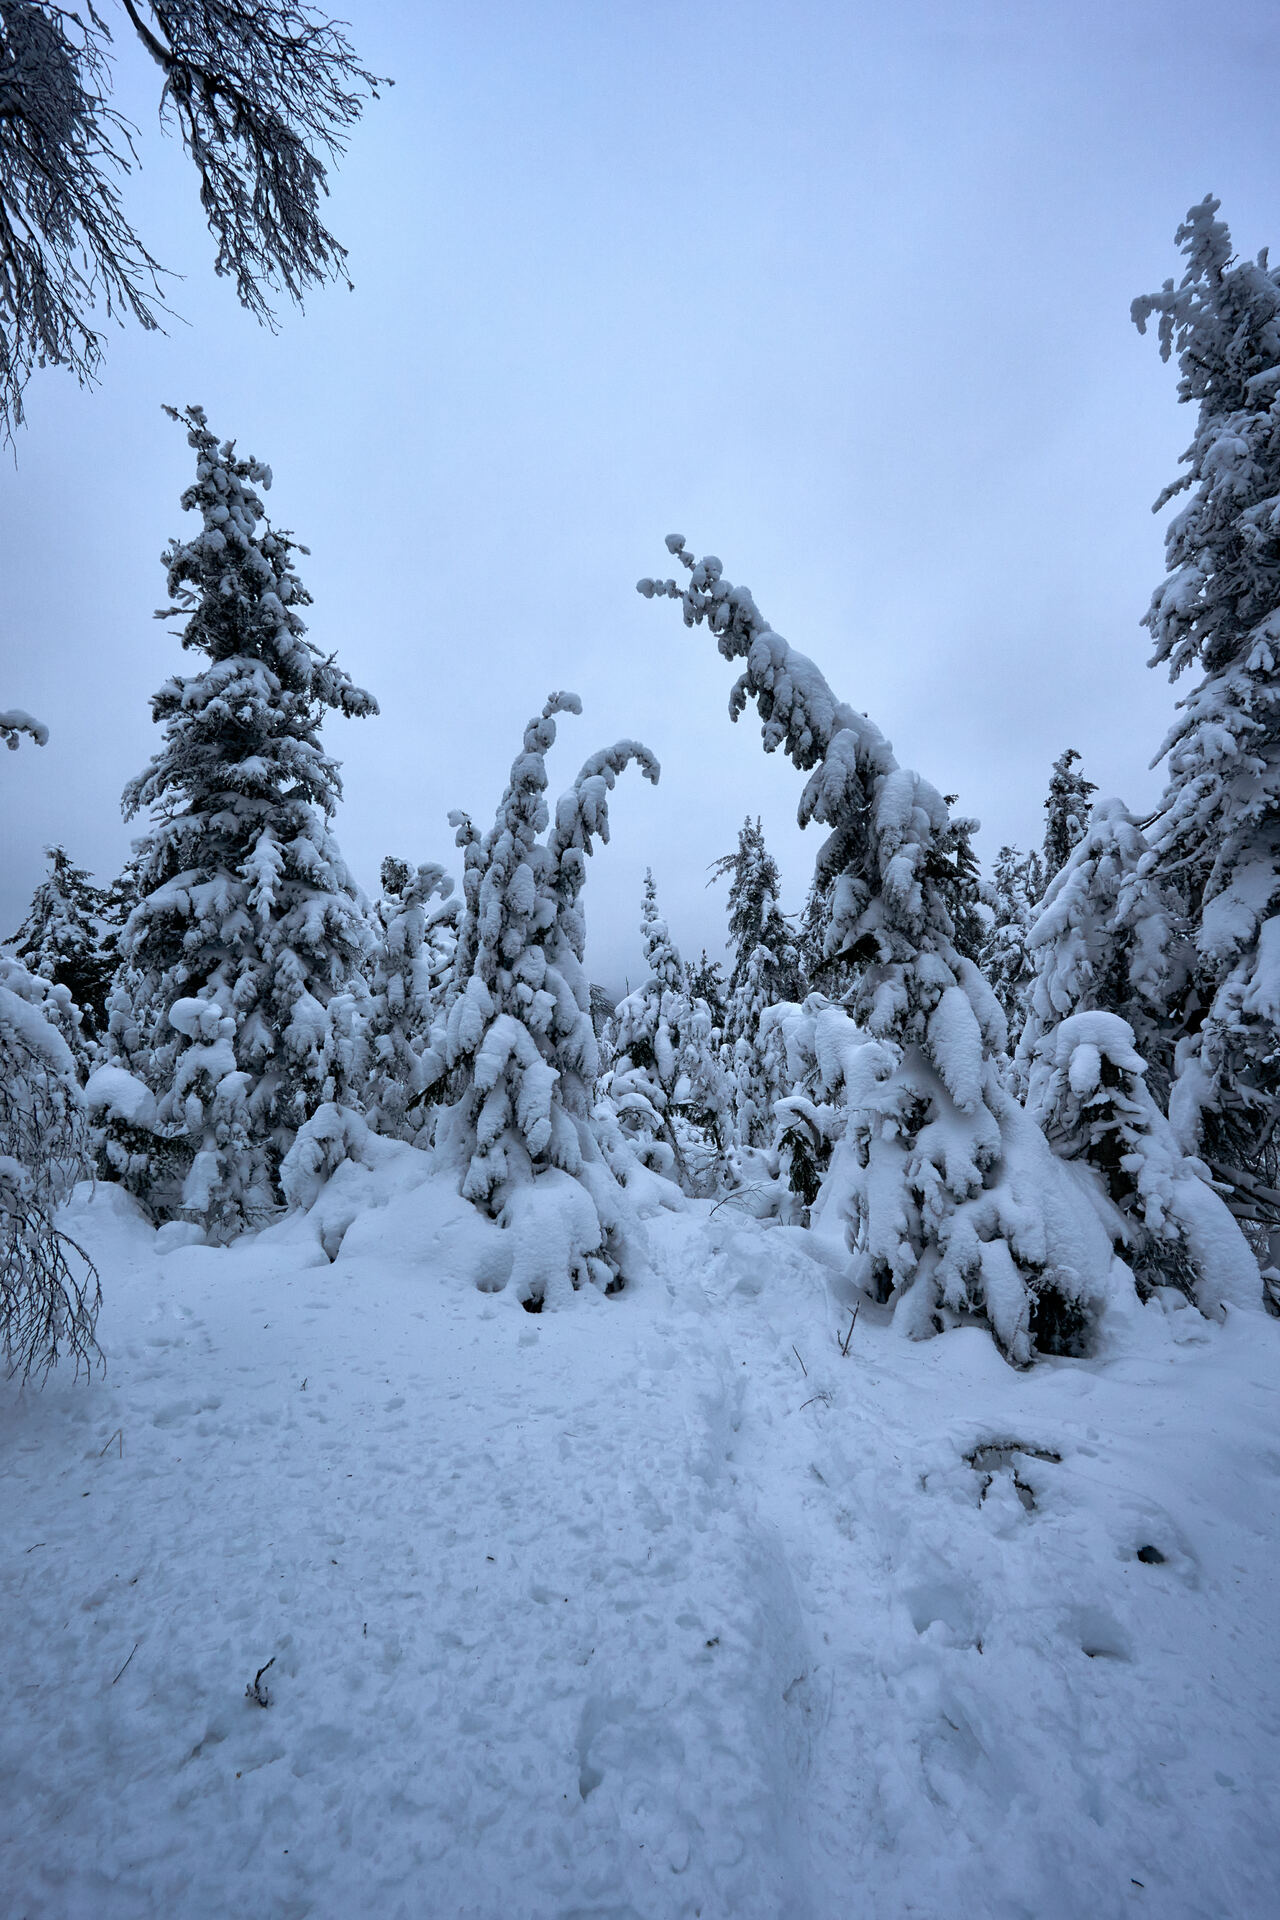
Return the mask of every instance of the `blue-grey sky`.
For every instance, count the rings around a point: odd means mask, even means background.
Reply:
[[[0,932],[15,927],[53,839],[106,880],[128,852],[118,793],[156,748],[148,696],[185,658],[150,612],[164,600],[160,549],[178,531],[191,454],[160,403],[203,403],[214,427],[273,465],[272,516],[310,546],[311,635],[381,700],[380,719],[328,724],[347,790],[335,828],[353,872],[372,891],[383,852],[454,861],[448,809],[489,819],[525,720],[554,686],[579,692],[585,715],[562,722],[552,788],[605,740],[638,735],[664,763],[659,789],[625,775],[586,892],[592,971],[612,987],[639,974],[638,913],[645,864],[686,954],[723,939],[723,902],[703,881],[747,811],[761,814],[793,907],[801,904],[817,842],[794,827],[800,779],[725,710],[732,670],[672,606],[635,595],[638,575],[670,570],[662,536],[676,529],[751,586],[766,616],[884,728],[900,755],[983,820],[980,851],[1038,840],[1050,761],[1073,744],[1099,787],[1142,807],[1159,791],[1149,767],[1177,695],[1146,663],[1141,617],[1161,570],[1161,526],[1149,509],[1191,433],[1172,370],[1128,322],[1129,301],[1179,270],[1172,232],[1191,201],[1216,191],[1241,252],[1280,242],[1280,15],[1264,1],[1121,0],[636,3],[348,0],[354,44],[396,87],[370,109],[333,181],[329,223],[350,248],[355,293],[329,288],[264,332],[214,277],[193,174],[177,146],[155,135],[154,72],[120,32],[120,99],[144,132],[128,201],[148,246],[179,273],[167,337],[111,330],[103,385],[85,394],[64,373],[35,376],[16,464],[0,469],[0,699],[45,719],[51,743],[6,756]]]

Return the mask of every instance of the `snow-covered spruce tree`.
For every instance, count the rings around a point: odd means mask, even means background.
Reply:
[[[766,751],[781,747],[808,777],[799,821],[819,820],[831,829],[816,866],[831,892],[825,951],[859,966],[851,1009],[862,1031],[861,1065],[842,1073],[848,1132],[821,1195],[825,1213],[843,1209],[858,1281],[878,1299],[893,1300],[903,1329],[920,1337],[973,1314],[985,1320],[1007,1359],[1025,1365],[1036,1350],[1073,1351],[1084,1345],[1111,1267],[1111,1249],[1094,1209],[1002,1082],[1005,1018],[974,963],[957,949],[957,928],[975,895],[969,822],[953,822],[943,797],[917,774],[900,766],[875,723],[836,697],[815,665],[770,629],[745,588],[729,585],[716,558],[697,561],[677,535],[667,545],[689,572],[689,583],[640,581],[640,591],[679,599],[687,625],[708,623],[724,656],[746,661],[729,703],[734,719],[752,698],[760,709]]]
[[[802,998],[802,967],[797,939],[779,904],[781,881],[777,864],[765,846],[761,822],[747,817],[739,832],[737,849],[712,863],[712,881],[728,878],[728,929],[732,959],[726,1003],[726,1037],[736,1038],[747,1029],[751,1010],[740,1000],[740,991],[760,947],[765,948],[767,958],[756,967],[769,996],[765,1004]]]
[[[87,1255],[56,1226],[56,1210],[86,1168],[83,1107],[73,1057],[55,1024],[56,1003],[70,1000],[66,987],[34,975],[17,962],[0,956],[0,1339],[8,1371],[23,1377],[46,1373],[61,1357],[89,1367],[98,1353],[94,1333],[100,1298],[98,1275]]]
[[[104,945],[102,892],[92,884],[88,871],[75,866],[64,848],[56,846],[46,849],[51,871],[37,888],[22,926],[5,942],[30,972],[66,987],[80,1017],[75,1037],[68,1036],[82,1078],[94,1062],[107,1025],[106,1005],[114,963]]]
[[[149,809],[153,824],[138,846],[139,899],[121,939],[122,985],[110,1012],[113,1064],[90,1081],[89,1102],[108,1117],[105,1159],[160,1219],[181,1214],[221,1240],[267,1218],[279,1202],[276,1172],[298,1129],[321,1103],[344,1096],[343,992],[356,975],[367,938],[363,907],[327,825],[341,793],[337,765],[319,743],[326,708],[357,716],[377,712],[376,704],[307,639],[299,611],[310,599],[293,569],[294,541],[267,524],[257,487],[270,486],[270,470],[213,435],[200,408],[179,415],[196,455],[196,478],[181,503],[201,516],[200,532],[165,553],[172,606],[157,617],[187,614],[181,645],[206,659],[198,672],[168,680],[152,701],[153,717],[165,730],[162,750],[124,793],[126,818]],[[113,1156],[111,1128],[132,1130]],[[144,1088],[121,1086],[129,1070]]]
[[[765,846],[761,823],[748,817],[739,832],[737,849],[712,864],[712,880],[728,878],[729,947],[733,955],[725,1007],[723,1056],[729,1083],[735,1138],[745,1146],[762,1145],[772,1132],[772,1103],[778,1092],[767,1075],[759,1036],[760,1017],[767,1007],[782,1001],[798,1001],[805,993],[799,943],[779,904],[780,878],[778,867]]]
[[[1058,1156],[1092,1167],[1119,1215],[1115,1237],[1143,1300],[1157,1287],[1174,1287],[1207,1310],[1217,1305],[1223,1290],[1217,1269],[1226,1237],[1239,1237],[1220,1201],[1182,1151],[1146,1085],[1147,1066],[1134,1047],[1132,1029],[1118,1014],[1089,1010],[1067,1016],[1042,1038],[1031,1063],[1027,1104]]]
[[[1163,1012],[1170,985],[1171,915],[1161,887],[1147,873],[1151,853],[1142,826],[1119,799],[1107,799],[1094,806],[1087,830],[1045,890],[1024,943],[1034,972],[1026,989],[1026,1015],[1014,1062],[1019,1086],[1026,1089],[1037,1054],[1047,1051],[1043,1043],[1060,1022],[1079,1013],[1101,1011],[1120,1016],[1131,1029],[1150,1073],[1152,1088],[1166,1097],[1172,1060]]]
[[[452,897],[453,881],[438,864],[416,866],[389,856],[380,869],[383,891],[376,910],[376,937],[367,962],[370,999],[366,1015],[365,1039],[369,1060],[364,1102],[366,1123],[382,1135],[422,1144],[430,1110],[417,1098],[422,1057],[442,1001],[444,986],[452,960],[461,902]]]
[[[636,1141],[648,1163],[673,1178],[688,1193],[703,1193],[714,1183],[716,1160],[723,1141],[724,1081],[717,1062],[710,1007],[692,996],[687,971],[659,909],[652,872],[646,869],[641,931],[647,977],[643,986],[618,1003],[610,1031],[613,1065],[601,1088],[627,1134]]]
[[[437,1103],[433,1143],[444,1164],[455,1168],[463,1195],[513,1233],[512,1287],[532,1307],[591,1282],[610,1292],[624,1283],[631,1258],[626,1195],[605,1151],[592,1097],[599,1062],[583,958],[586,930],[580,898],[593,839],[608,840],[608,797],[619,773],[635,760],[646,778],[656,783],[659,765],[646,748],[627,740],[591,756],[549,820],[545,758],[556,737],[555,715],[582,711],[577,695],[556,692],[527,728],[492,829],[481,838],[464,814],[452,815],[464,854],[463,905],[448,1003],[435,1029],[420,1073],[424,1094]]]
[[[1200,1154],[1229,1188],[1237,1216],[1250,1222],[1272,1268],[1280,1265],[1280,844],[1280,274],[1261,253],[1256,261],[1238,261],[1212,195],[1190,210],[1176,237],[1188,263],[1181,282],[1132,303],[1139,331],[1155,316],[1162,359],[1179,356],[1179,399],[1198,408],[1194,437],[1183,458],[1186,469],[1159,497],[1156,511],[1183,491],[1191,496],[1166,529],[1167,572],[1144,619],[1154,642],[1152,664],[1167,664],[1171,678],[1199,670],[1159,756],[1167,760],[1167,787],[1149,831],[1148,871],[1177,903],[1190,947],[1186,969],[1173,965],[1165,1004],[1177,1058],[1168,1114],[1184,1149]]]
[[[723,1033],[726,1015],[727,982],[721,962],[711,960],[704,947],[698,960],[689,968],[689,988],[691,996],[706,1002],[712,1021],[713,1031]]]
[[[1016,1049],[1025,1022],[1028,993],[1035,968],[1027,946],[1042,881],[1042,866],[1035,851],[1023,856],[1016,847],[1004,846],[998,852],[992,882],[983,888],[983,899],[992,919],[977,959],[981,972],[991,986],[1005,1014],[1011,1051]]]
[[[1087,830],[1091,808],[1089,796],[1097,790],[1094,783],[1087,781],[1077,769],[1081,756],[1075,749],[1067,748],[1054,762],[1051,772],[1049,792],[1044,804],[1046,818],[1041,889],[1059,872]]]

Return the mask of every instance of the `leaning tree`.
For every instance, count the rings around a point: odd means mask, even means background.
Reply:
[[[421,1098],[435,1105],[434,1143],[440,1163],[453,1170],[463,1196],[512,1233],[512,1288],[532,1308],[589,1282],[610,1293],[623,1284],[634,1261],[630,1208],[624,1195],[627,1152],[615,1127],[611,1134],[592,1105],[599,1062],[584,955],[585,927],[581,897],[593,841],[609,838],[608,795],[631,761],[655,784],[660,767],[648,748],[626,740],[591,756],[551,814],[546,803],[546,757],[556,738],[556,716],[582,711],[577,695],[554,692],[527,726],[493,825],[482,837],[464,813],[452,816],[464,854],[463,903],[448,999],[417,1076]]]
[[[1005,1085],[1002,1064],[1007,1035],[1000,1005],[964,950],[975,922],[972,822],[952,817],[946,799],[920,775],[899,765],[885,737],[867,716],[837,698],[817,667],[770,628],[745,587],[731,585],[714,556],[699,561],[674,534],[666,544],[688,573],[688,582],[641,580],[639,591],[678,600],[687,626],[708,625],[723,656],[745,662],[729,701],[734,720],[753,699],[761,716],[765,751],[781,748],[808,777],[798,816],[829,827],[815,870],[828,907],[824,954],[853,964],[854,983],[847,1001],[858,1024],[861,1051],[839,1067],[851,1151],[837,1158],[856,1277],[878,1300],[896,1302],[895,1319],[918,1337],[976,1315],[986,1322],[1007,1359],[1025,1365],[1035,1350],[1074,1351],[1086,1341],[1110,1267],[1110,1246],[1090,1207]]]

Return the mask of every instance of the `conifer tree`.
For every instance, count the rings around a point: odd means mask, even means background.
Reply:
[[[701,1192],[711,1183],[721,1139],[724,1086],[714,1053],[712,1016],[706,1002],[693,997],[687,971],[658,907],[653,873],[646,869],[641,931],[647,978],[644,985],[618,1004],[611,1027],[613,1065],[604,1087],[625,1131],[640,1142],[657,1145],[648,1162],[674,1177],[685,1192]]]
[[[1044,1035],[1031,1062],[1027,1104],[1058,1156],[1091,1166],[1119,1215],[1117,1242],[1132,1271],[1140,1298],[1146,1299],[1155,1287],[1172,1286],[1206,1308],[1218,1304],[1216,1265],[1222,1258],[1224,1232],[1233,1233],[1229,1220],[1218,1223],[1209,1258],[1198,1257],[1196,1223],[1221,1204],[1180,1151],[1146,1084],[1147,1066],[1134,1047],[1132,1029],[1118,1014],[1096,1010],[1071,1013]]]
[[[453,881],[438,864],[417,866],[389,856],[380,869],[383,891],[376,913],[376,936],[368,961],[370,998],[364,1035],[369,1057],[364,1103],[367,1124],[381,1134],[422,1144],[430,1112],[418,1096],[422,1058],[441,1004],[452,957],[461,902],[452,898]]]
[[[992,921],[978,956],[979,968],[998,998],[1008,1025],[1010,1050],[1015,1050],[1025,1022],[1029,989],[1035,966],[1028,951],[1028,940],[1041,887],[1042,867],[1035,850],[1024,857],[1016,847],[1004,846],[998,852],[992,884],[983,891]]]
[[[181,645],[205,660],[197,672],[168,679],[151,704],[165,744],[124,795],[126,817],[149,811],[152,823],[136,850],[139,899],[120,940],[122,973],[111,1016],[114,1078],[89,1087],[91,1102],[134,1133],[143,1114],[157,1144],[150,1154],[136,1137],[108,1160],[160,1218],[180,1213],[220,1239],[265,1219],[279,1203],[277,1172],[297,1130],[322,1102],[344,1098],[347,1065],[337,1002],[357,973],[367,938],[363,908],[328,826],[341,792],[337,765],[320,744],[320,726],[327,708],[357,717],[377,712],[376,703],[309,641],[299,610],[310,601],[293,567],[294,541],[268,524],[257,488],[270,486],[270,470],[211,433],[201,408],[178,415],[196,454],[196,479],[181,501],[202,520],[193,540],[173,543],[164,556],[173,605],[156,617],[186,616]],[[141,1079],[155,1106],[119,1093],[121,1068]]]
[[[104,897],[85,870],[75,866],[64,848],[57,845],[46,850],[51,872],[37,887],[23,925],[5,942],[31,973],[66,987],[79,1016],[74,1036],[66,1034],[82,1078],[95,1059],[107,1025],[106,1005],[112,970],[111,958],[105,950],[102,923]]]
[[[1075,749],[1067,748],[1054,763],[1051,772],[1049,792],[1044,804],[1046,824],[1043,848],[1043,883],[1047,885],[1062,868],[1087,829],[1090,815],[1089,796],[1097,790],[1077,769],[1081,756]]]
[[[779,906],[780,873],[765,845],[760,820],[747,818],[740,830],[736,852],[721,857],[712,866],[712,879],[728,878],[729,944],[733,956],[723,1022],[724,1064],[728,1076],[735,1136],[743,1146],[763,1145],[773,1132],[772,1102],[780,1092],[767,1069],[760,1037],[760,1021],[768,1006],[802,999],[805,991],[800,946],[791,925]]]
[[[1120,1017],[1132,1031],[1154,1092],[1167,1099],[1172,1063],[1164,1010],[1168,992],[1172,920],[1163,892],[1148,876],[1150,849],[1141,825],[1119,799],[1106,799],[1093,808],[1090,823],[1061,870],[1049,882],[1025,940],[1033,972],[1025,990],[1026,1015],[1015,1055],[1019,1084],[1026,1088],[1036,1057],[1054,1055],[1053,1031],[1063,1020],[1095,1010]]]
[[[1110,1249],[1086,1203],[1072,1203],[1047,1143],[1002,1083],[1005,1017],[963,945],[977,926],[972,822],[952,818],[945,798],[918,775],[899,766],[880,730],[859,710],[837,699],[818,669],[770,628],[746,589],[726,582],[718,559],[695,560],[678,535],[666,543],[689,574],[688,586],[642,579],[640,592],[678,599],[687,625],[708,624],[724,657],[745,662],[729,702],[735,720],[752,698],[760,711],[766,752],[782,746],[807,779],[799,821],[822,820],[830,830],[815,869],[831,896],[824,951],[853,960],[858,969],[848,1059],[838,1068],[849,1125],[840,1176],[857,1279],[878,1298],[893,1301],[905,1330],[921,1337],[970,1314],[983,1316],[1008,1359],[1025,1365],[1036,1348],[1069,1352],[1085,1341],[1109,1270]]]
[[[655,784],[659,765],[646,748],[627,740],[591,756],[550,817],[546,801],[546,756],[556,737],[556,715],[582,711],[577,695],[555,692],[527,727],[492,829],[481,837],[465,814],[452,815],[464,857],[464,900],[447,1003],[423,1059],[420,1085],[437,1106],[433,1141],[444,1163],[456,1169],[462,1194],[503,1226],[517,1229],[512,1285],[530,1306],[589,1281],[610,1292],[625,1281],[630,1257],[626,1196],[605,1154],[592,1103],[599,1058],[583,961],[585,928],[580,896],[594,839],[608,840],[608,794],[631,761]]]
[[[722,963],[710,959],[704,947],[699,959],[689,970],[689,985],[691,996],[705,1002],[711,1017],[713,1030],[723,1033],[726,1014],[727,984]]]
[[[726,1037],[736,1039],[745,1031],[752,1012],[741,999],[741,989],[753,962],[757,983],[768,994],[764,1004],[803,998],[801,961],[796,938],[779,905],[781,882],[778,866],[765,846],[761,822],[748,817],[739,832],[737,849],[712,863],[712,880],[728,878],[728,921],[732,959],[726,1003]],[[765,948],[765,959],[755,961],[758,948]]]
[[[1235,1211],[1271,1239],[1270,1265],[1280,1265],[1280,1186],[1275,1122],[1280,1111],[1280,274],[1266,259],[1238,260],[1211,195],[1190,210],[1176,237],[1187,261],[1183,279],[1133,303],[1133,317],[1140,331],[1155,317],[1162,359],[1178,354],[1180,401],[1196,406],[1196,425],[1182,474],[1162,492],[1156,510],[1185,491],[1190,497],[1166,529],[1167,572],[1144,619],[1154,643],[1152,664],[1167,665],[1171,677],[1199,673],[1160,752],[1167,765],[1167,787],[1148,833],[1151,851],[1144,870],[1178,908],[1165,1003],[1177,1071],[1168,1113],[1186,1150],[1200,1153],[1231,1190]]]

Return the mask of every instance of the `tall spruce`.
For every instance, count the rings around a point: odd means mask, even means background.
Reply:
[[[1133,318],[1141,332],[1154,317],[1162,359],[1178,354],[1180,401],[1196,407],[1196,425],[1181,474],[1161,493],[1156,510],[1183,493],[1189,496],[1165,532],[1167,572],[1144,619],[1154,642],[1152,665],[1167,665],[1171,678],[1199,674],[1161,750],[1168,782],[1149,832],[1147,873],[1175,905],[1188,951],[1183,959],[1172,942],[1165,1009],[1175,1067],[1169,1114],[1185,1150],[1199,1152],[1231,1190],[1235,1211],[1269,1241],[1269,1264],[1280,1265],[1280,1145],[1276,1138],[1280,1101],[1280,275],[1262,252],[1256,260],[1238,260],[1213,196],[1192,207],[1175,236],[1187,263],[1181,282],[1134,301]]]
[[[725,1092],[716,1057],[710,1006],[693,994],[688,972],[658,906],[653,873],[646,869],[641,931],[647,978],[642,986],[619,1002],[609,1030],[613,1062],[603,1088],[626,1133],[636,1140],[649,1163],[674,1178],[687,1193],[703,1192],[712,1184],[721,1138]]]
[[[777,864],[765,845],[761,822],[748,816],[739,832],[737,849],[712,863],[712,882],[727,878],[729,943],[732,959],[726,1001],[726,1039],[736,1039],[746,1030],[754,1012],[743,993],[749,972],[755,976],[755,989],[766,993],[765,1005],[803,998],[803,973],[798,941],[780,906],[781,877]],[[758,949],[764,948],[764,957],[756,959]]]
[[[1024,856],[1016,847],[1004,846],[999,849],[991,882],[982,892],[992,918],[978,956],[979,967],[1000,1002],[1008,1027],[1010,1051],[1015,1051],[1026,1020],[1028,994],[1035,968],[1027,945],[1044,873],[1036,851]]]
[[[656,784],[659,764],[644,746],[625,740],[590,757],[551,815],[546,802],[546,757],[555,740],[557,715],[582,711],[577,695],[554,692],[528,725],[491,830],[481,837],[465,813],[452,816],[464,855],[463,906],[447,1002],[423,1059],[419,1083],[436,1105],[434,1143],[442,1163],[457,1173],[461,1194],[513,1233],[511,1286],[531,1307],[590,1282],[609,1292],[625,1282],[632,1260],[628,1208],[592,1109],[599,1055],[592,1023],[590,985],[584,969],[585,927],[581,896],[593,842],[609,839],[608,795],[632,760]]]
[[[383,891],[375,913],[375,939],[366,965],[370,995],[364,1038],[368,1053],[368,1071],[363,1100],[367,1122],[377,1133],[425,1145],[430,1113],[418,1096],[421,1083],[421,1061],[440,1008],[452,960],[461,901],[453,897],[453,882],[436,863],[417,866],[389,855],[380,868]]]
[[[1046,822],[1043,846],[1043,884],[1047,885],[1062,868],[1087,830],[1091,808],[1089,796],[1097,790],[1095,784],[1086,780],[1078,769],[1081,756],[1074,748],[1067,748],[1053,764],[1048,795],[1044,803]]]
[[[1008,1359],[1025,1365],[1036,1349],[1072,1350],[1085,1341],[1107,1283],[1109,1249],[1083,1199],[1073,1201],[1043,1137],[1005,1087],[1001,1065],[1007,1035],[1002,1009],[963,948],[977,931],[973,822],[953,818],[942,794],[896,761],[888,742],[866,715],[837,698],[815,665],[769,627],[746,588],[729,584],[714,556],[698,561],[674,534],[666,544],[689,575],[688,582],[641,580],[639,590],[679,600],[686,625],[708,624],[724,657],[745,663],[729,699],[733,719],[754,699],[761,717],[765,751],[781,748],[809,778],[799,808],[800,824],[817,819],[830,829],[815,868],[831,898],[824,950],[858,965],[847,1053],[838,1067],[851,1151],[840,1155],[840,1194],[857,1281],[881,1300],[894,1300],[900,1325],[919,1337],[969,1315],[983,1316]]]
[[[294,569],[295,542],[267,522],[258,489],[270,487],[271,470],[211,433],[201,408],[176,413],[196,456],[196,478],[181,500],[202,522],[193,540],[173,543],[164,556],[172,605],[156,617],[186,616],[180,644],[204,660],[197,672],[168,679],[151,704],[165,744],[123,796],[126,817],[148,812],[152,825],[135,850],[139,898],[120,940],[122,976],[112,1011],[112,1052],[154,1097],[154,1112],[130,1095],[125,1113],[111,1077],[96,1090],[101,1110],[131,1126],[145,1110],[157,1144],[150,1155],[133,1139],[123,1175],[160,1218],[181,1214],[222,1240],[268,1216],[279,1202],[278,1168],[297,1131],[321,1102],[343,1097],[349,1023],[335,1018],[335,1001],[356,974],[367,939],[363,907],[328,826],[341,792],[338,767],[319,742],[324,713],[369,716],[377,704],[309,640],[299,611],[310,599]]]

